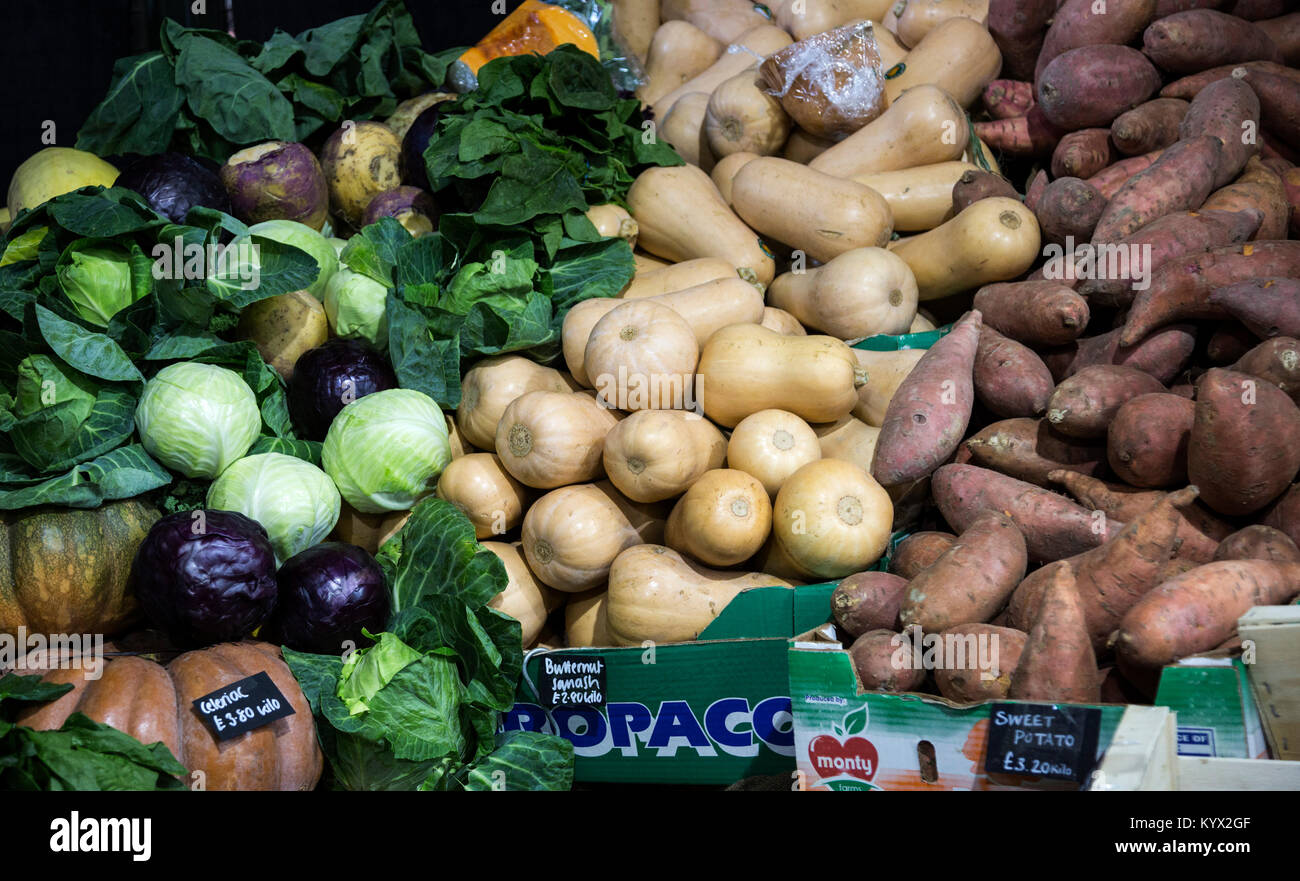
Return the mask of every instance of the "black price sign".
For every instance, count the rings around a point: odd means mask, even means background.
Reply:
[[[1033,776],[1083,782],[1095,764],[1102,712],[1099,708],[1037,704],[995,703],[991,706],[985,769],[988,774]]]
[[[542,657],[538,691],[542,705],[550,707],[579,707],[600,708],[606,705],[607,667],[605,658],[598,656],[561,655],[555,656],[548,654]]]
[[[193,701],[193,706],[219,741],[225,741],[294,713],[290,703],[278,689],[265,671],[240,680]]]

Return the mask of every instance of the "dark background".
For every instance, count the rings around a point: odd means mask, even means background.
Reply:
[[[162,18],[171,17],[185,25],[226,30],[227,6],[232,9],[236,36],[263,42],[278,28],[294,34],[339,18],[368,12],[378,0],[202,0],[206,15],[194,15],[195,0],[0,0],[0,27],[5,73],[0,82],[0,186],[6,187],[17,165],[47,144],[41,142],[44,121],[51,120],[56,124],[56,146],[74,146],[77,130],[108,89],[115,59],[156,48]],[[405,0],[427,51],[476,43],[501,18],[492,12],[493,0]],[[520,0],[505,0],[507,11],[519,5]]]

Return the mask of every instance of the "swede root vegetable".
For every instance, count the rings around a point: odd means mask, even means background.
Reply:
[[[1054,432],[1046,420],[1018,417],[994,422],[966,440],[965,446],[971,453],[970,464],[992,469],[1020,480],[1046,487],[1049,483],[1047,475],[1055,470],[1066,469],[1092,474],[1104,468],[1106,452],[1104,445],[1079,441]]]
[[[1254,61],[1281,62],[1280,53],[1265,32],[1250,22],[1215,10],[1197,9],[1178,13],[1156,20],[1143,33],[1143,52],[1163,70],[1176,74],[1187,74],[1226,64]]]
[[[1200,487],[1205,503],[1217,512],[1231,516],[1248,514],[1260,510],[1283,493],[1300,471],[1300,409],[1280,388],[1243,373],[1216,368],[1209,370],[1198,383],[1195,417],[1188,445],[1188,475]]]
[[[1012,675],[1017,666],[1027,640],[1025,632],[1008,627],[985,624],[968,624],[951,628],[940,635],[946,646],[954,640],[962,640],[966,648],[967,665],[963,667],[941,667],[934,671],[935,683],[942,695],[949,700],[960,703],[973,703],[1005,699],[1008,695]],[[993,648],[992,658],[994,669],[978,668],[975,648],[981,639]],[[993,678],[985,678],[984,673],[990,674]]]
[[[882,629],[893,631],[899,630],[898,616],[909,581],[899,576],[883,572],[864,572],[848,576],[837,585],[831,596],[831,611],[836,624],[850,636],[855,638],[868,631]]]
[[[1086,181],[1076,176],[1059,177],[1048,184],[1034,209],[1044,240],[1060,245],[1069,241],[1082,242],[1089,240],[1106,207],[1106,199]]]
[[[1279,388],[1300,404],[1300,339],[1279,336],[1268,339],[1248,352],[1233,365],[1233,369],[1267,381]]]
[[[872,474],[881,484],[887,487],[912,482],[927,475],[949,458],[965,435],[974,401],[973,371],[981,323],[981,313],[972,310],[957,322],[951,332],[932,346],[903,381],[889,403],[878,440]]]
[[[1017,666],[1012,676],[1009,697],[1014,700],[1034,700],[1083,703],[1096,702],[1100,699],[1100,684],[1095,653],[1089,637],[1081,602],[1069,566],[1060,566],[1054,570],[1052,580],[1046,589]]]
[[[1146,102],[1122,114],[1113,121],[1110,130],[1111,140],[1119,152],[1129,156],[1134,156],[1169,147],[1179,140],[1179,126],[1190,105],[1186,100],[1172,98],[1157,98]]]
[[[983,321],[1006,336],[1031,346],[1048,346],[1068,343],[1082,334],[1089,321],[1088,303],[1068,287],[1056,281],[1045,280],[989,284],[979,289],[975,295],[972,306],[982,314]]]
[[[912,534],[899,543],[895,549],[889,564],[889,572],[908,581],[932,564],[957,542],[957,536],[951,533],[935,531],[923,531]]]
[[[1152,376],[1134,368],[1116,365],[1099,365],[1082,369],[1059,384],[1049,402],[1046,417],[1056,430],[1071,437],[1082,438],[1103,437],[1120,406],[1138,395],[1163,392],[1165,387]]]
[[[1056,493],[984,468],[962,464],[951,464],[940,467],[931,478],[931,491],[937,505],[947,523],[960,532],[968,528],[981,513],[991,510],[1001,511],[1010,516],[1025,537],[1028,555],[1031,561],[1053,561],[1078,554],[1100,545],[1125,525],[1097,514]]]
[[[999,175],[990,172],[975,170],[966,170],[953,186],[952,197],[953,203],[952,212],[955,216],[974,202],[985,198],[994,197],[1019,198],[1019,195],[1009,181]]]
[[[999,79],[991,82],[985,89],[982,98],[985,107],[994,119],[1006,119],[1025,115],[1034,103],[1034,91],[1032,82],[1004,79]]]
[[[1133,486],[1153,488],[1187,484],[1187,446],[1194,418],[1195,406],[1193,402],[1180,396],[1166,393],[1140,394],[1120,407],[1107,431],[1107,459],[1115,474]]]
[[[1233,76],[1210,84],[1193,99],[1179,127],[1180,137],[1187,140],[1203,135],[1218,137],[1222,145],[1219,162],[1214,174],[1212,187],[1216,189],[1225,185],[1239,174],[1251,156],[1258,152],[1259,146],[1256,136],[1261,116],[1261,102],[1249,85]]]
[[[1224,539],[1215,553],[1215,561],[1256,559],[1278,562],[1300,563],[1300,549],[1292,539],[1278,529],[1262,524],[1254,524],[1236,532]]]
[[[1043,412],[1054,388],[1054,380],[1046,365],[1029,347],[1003,336],[987,325],[982,325],[973,373],[974,390],[979,401],[992,412],[1003,417],[1034,416]]]
[[[1215,648],[1235,634],[1238,618],[1254,606],[1283,604],[1300,592],[1300,564],[1252,560],[1210,562],[1162,584],[1145,595],[1124,617],[1114,644],[1121,668],[1156,669],[1182,658]]]
[[[1286,278],[1258,278],[1216,289],[1209,297],[1209,302],[1224,308],[1261,339],[1279,336],[1300,337],[1300,281]]]
[[[1199,208],[1213,188],[1214,175],[1222,160],[1223,147],[1218,138],[1209,135],[1181,141],[1167,150],[1147,169],[1135,175],[1122,185],[1110,199],[1094,231],[1092,240],[1094,244],[1112,242],[1130,235],[1154,220],[1174,212]]]
[[[1160,87],[1160,74],[1142,53],[1123,45],[1090,45],[1064,52],[1048,63],[1036,80],[1037,105],[1049,122],[1068,131],[1096,127],[1108,127],[1115,118],[1150,99]]]
[[[1117,158],[1111,142],[1109,128],[1090,128],[1071,132],[1063,137],[1053,152],[1051,163],[1051,173],[1054,178],[1071,177],[1085,179],[1092,176],[1108,166]]]

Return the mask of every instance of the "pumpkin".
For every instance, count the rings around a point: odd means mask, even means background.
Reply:
[[[99,633],[110,637],[121,632],[138,619],[138,607],[128,587],[128,577],[136,548],[160,516],[158,511],[136,499],[109,503],[97,509],[69,509],[45,507],[0,515],[0,633],[15,635],[20,625],[35,633]]]
[[[165,667],[139,656],[122,656],[106,661],[100,679],[89,679],[77,666],[51,670],[43,676],[46,681],[71,684],[74,689],[51,703],[22,712],[17,723],[40,730],[58,729],[74,711],[118,729],[147,744],[161,741],[190,772],[202,772],[207,790],[311,790],[318,784],[324,758],[318,745],[311,708],[276,646],[263,642],[245,641],[217,645],[178,656]],[[293,714],[223,742],[217,742],[192,702],[235,682],[264,671],[293,708]]]
[[[594,57],[599,58],[599,48],[595,37],[585,23],[575,15],[560,7],[535,0],[525,0],[479,42],[459,57],[476,75],[482,65],[498,57],[531,54],[545,55],[564,43],[573,44]]]

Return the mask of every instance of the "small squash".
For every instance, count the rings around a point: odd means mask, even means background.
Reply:
[[[704,125],[705,133],[713,155],[719,159],[735,153],[746,152],[764,156],[779,152],[790,132],[791,122],[779,100],[759,90],[753,73],[747,71],[729,79],[717,87],[709,98]]]
[[[345,501],[341,505],[339,519],[328,540],[343,542],[361,547],[372,555],[389,539],[396,534],[410,517],[410,511],[371,513],[359,512]]]
[[[557,608],[563,599],[560,594],[538,581],[521,554],[521,543],[490,542],[482,542],[482,547],[494,553],[503,561],[509,581],[505,589],[494,597],[488,605],[519,621],[521,625],[521,645],[526,648],[535,642],[540,634],[551,610]]]
[[[647,81],[637,92],[644,104],[653,106],[664,96],[706,70],[717,61],[725,46],[694,25],[682,20],[665,21],[656,31],[650,43],[645,68]]]
[[[963,108],[971,106],[991,81],[998,75],[1002,62],[1001,52],[989,31],[983,24],[964,17],[952,17],[933,27],[905,57],[905,68],[899,76],[886,80],[885,89],[890,102],[896,102],[905,91],[916,86],[927,84],[941,88]]]
[[[530,497],[527,488],[516,480],[503,468],[499,457],[492,453],[475,453],[452,461],[440,475],[436,492],[438,497],[449,502],[466,514],[475,527],[476,537],[480,539],[503,535],[521,522]]]
[[[789,34],[777,27],[767,24],[763,24],[749,30],[733,43],[728,44],[717,60],[704,71],[662,97],[651,106],[655,117],[660,120],[681,96],[694,92],[709,94],[722,83],[745,70],[756,66],[757,62],[792,42]],[[698,26],[707,31],[708,27]]]
[[[878,427],[871,426],[853,416],[847,416],[834,423],[825,423],[812,426],[820,445],[822,458],[840,459],[855,464],[869,474],[874,459],[875,447],[880,431]]]
[[[879,428],[882,424],[890,401],[903,381],[925,354],[925,349],[906,349],[894,351],[876,351],[854,348],[853,352],[858,364],[867,377],[867,381],[857,389],[857,401],[852,410],[852,414],[870,426]]]
[[[790,313],[782,309],[768,306],[764,308],[763,316],[760,325],[783,335],[807,336],[807,332],[801,323]]]
[[[530,359],[517,355],[509,354],[485,358],[471,367],[462,380],[462,397],[456,413],[457,425],[465,439],[479,449],[494,450],[497,425],[507,406],[518,397],[532,391],[566,392],[572,390],[572,386],[559,371],[540,365]]]
[[[818,137],[807,132],[795,125],[782,151],[782,158],[802,164],[810,164],[813,159],[833,146],[836,142],[832,140]]]
[[[651,253],[676,262],[702,257],[717,257],[727,261],[746,280],[768,285],[775,275],[775,262],[770,252],[764,248],[757,235],[733,212],[707,174],[698,167],[651,167],[641,173],[628,192],[627,203],[639,226],[639,245]]]
[[[1020,200],[1003,197],[990,197],[972,203],[952,219],[930,231],[911,237],[894,248],[893,253],[907,262],[915,277],[921,302],[936,299],[995,282],[1014,279],[1029,269],[1038,257],[1041,243],[1040,229],[1035,215]]]
[[[922,84],[892,100],[888,109],[873,121],[809,161],[809,167],[831,176],[851,179],[864,174],[887,171],[956,160],[961,157],[969,141],[970,133],[965,113],[953,98],[937,86]]]
[[[722,467],[728,442],[712,423],[695,413],[681,410],[643,410],[632,414],[610,430],[605,440],[603,459],[605,471],[612,483],[628,498],[640,502],[656,502],[681,494],[704,473]]]
[[[854,181],[839,179],[785,159],[769,156],[753,160],[743,166],[732,181],[732,201],[737,215],[755,230],[793,248],[803,250],[811,258],[824,262],[856,248],[885,246],[892,233],[892,217],[888,204],[878,192]]]
[[[768,290],[768,302],[791,313],[802,324],[844,340],[860,339],[879,334],[901,334],[906,332],[916,314],[918,293],[916,281],[908,264],[891,252],[879,247],[868,247],[845,252],[819,267],[779,275]]]
[[[0,514],[0,634],[15,636],[20,626],[39,634],[96,633],[111,637],[125,630],[140,618],[135,598],[128,586],[129,572],[136,549],[160,515],[157,510],[137,499],[110,502],[97,509],[68,509],[44,507]]]
[[[745,151],[731,153],[718,161],[710,173],[710,177],[727,203],[731,204],[732,192],[732,182],[736,173],[750,161],[758,158],[758,154]]]
[[[866,471],[854,464],[838,459],[820,459],[802,467],[786,480],[777,496],[773,510],[773,538],[797,566],[821,578],[836,579],[864,570],[879,559],[887,547],[893,519],[893,507],[889,494]]]
[[[624,498],[610,482],[602,482],[562,487],[546,494],[536,501],[525,516],[521,534],[522,549],[531,569],[541,581],[558,590],[572,593],[593,589],[605,583],[613,559],[625,548],[639,544],[662,541],[666,511],[657,506],[638,505]]]
[[[762,485],[769,496],[774,498],[785,480],[802,466],[821,457],[820,443],[813,429],[795,414],[780,409],[767,409],[747,416],[735,427],[728,442],[727,461],[730,468],[739,470],[755,477]]]
[[[637,299],[657,296],[682,290],[711,281],[736,277],[736,269],[724,260],[706,257],[690,260],[637,274],[629,285],[620,295],[622,299]]]
[[[638,226],[627,211],[621,206],[612,203],[590,206],[585,215],[601,236],[608,238],[621,238],[628,242],[629,246],[635,247],[638,234]]]
[[[495,448],[504,468],[521,483],[536,488],[548,489],[597,479],[602,473],[603,438],[618,421],[617,417],[588,394],[580,392],[533,391],[516,398],[506,409],[497,428]]]
[[[614,409],[633,411],[645,409],[684,409],[694,398],[694,374],[699,355],[699,347],[693,329],[679,313],[654,299],[614,301],[617,305],[593,326],[584,351],[583,368],[604,404]]]
[[[464,62],[476,75],[482,65],[498,57],[531,54],[545,55],[558,46],[567,43],[573,44],[594,57],[599,58],[599,48],[596,38],[584,22],[574,14],[558,6],[533,0],[525,0],[500,22],[477,44],[461,55],[459,60]]]
[[[990,0],[911,0],[903,5],[902,11],[898,13],[896,33],[904,45],[916,47],[930,31],[950,18],[963,17],[987,27]]]
[[[569,647],[605,647],[614,645],[608,630],[607,613],[607,589],[603,585],[599,588],[578,594],[568,594],[565,609],[565,645]]]
[[[750,30],[762,26],[769,26],[770,15],[762,13],[750,0],[660,0],[661,17],[664,21],[685,20],[703,29],[724,45],[739,39]]]
[[[979,170],[977,166],[965,161],[950,161],[912,168],[858,175],[854,179],[880,193],[889,205],[894,219],[894,229],[901,231],[924,231],[936,227],[952,216],[953,208],[952,191],[955,184],[967,170]]]
[[[758,479],[742,470],[719,469],[704,473],[677,502],[668,518],[664,542],[670,547],[710,566],[727,567],[739,564],[750,558],[762,547],[771,530],[771,504],[768,494]]]
[[[17,724],[41,730],[59,729],[74,711],[125,732],[145,744],[162,742],[180,763],[192,771],[202,771],[208,791],[301,791],[314,789],[323,770],[323,756],[318,741],[311,707],[276,646],[262,642],[246,641],[221,644],[179,655],[165,667],[139,656],[129,655],[108,660],[99,679],[90,679],[80,667],[53,669],[44,675],[45,681],[72,685],[74,689],[52,702],[20,712]],[[235,682],[265,672],[290,704],[294,713],[227,741],[217,741],[193,704],[196,700]]]
[[[611,565],[606,609],[609,632],[615,645],[641,645],[644,641],[666,644],[693,641],[741,591],[753,588],[774,586],[792,587],[787,581],[762,573],[743,573],[713,570],[689,561],[670,548],[646,543],[623,550]]]
[[[690,92],[678,99],[661,121],[659,127],[659,136],[676,150],[686,162],[707,172],[714,166],[716,159],[705,132],[705,120],[710,96],[703,92]]]
[[[858,399],[856,388],[867,380],[852,351],[844,342],[827,336],[786,336],[756,324],[736,324],[717,331],[705,344],[697,370],[697,392],[706,415],[722,426],[733,427],[750,414],[767,409],[786,409],[808,422],[834,422],[851,411]]]

